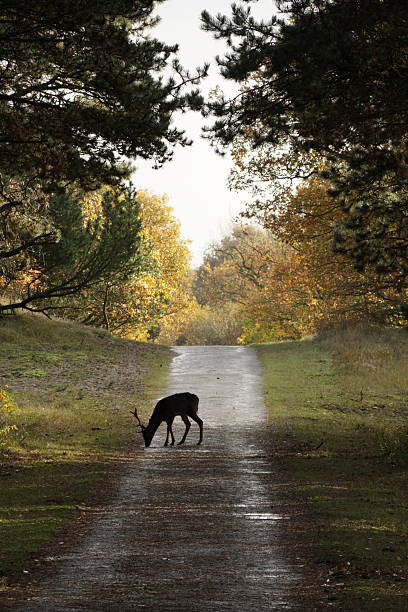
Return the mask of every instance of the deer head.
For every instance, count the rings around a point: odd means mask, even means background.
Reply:
[[[132,415],[133,414],[137,421],[137,425],[139,426],[145,442],[145,447],[149,447],[154,434],[159,424],[159,422],[152,425],[150,421],[148,426],[143,425],[140,420],[138,416],[136,408],[135,408],[134,412],[130,411]]]

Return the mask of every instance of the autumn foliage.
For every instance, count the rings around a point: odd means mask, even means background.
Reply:
[[[147,35],[154,24],[155,2],[101,2],[96,9],[84,3],[74,15],[68,2],[4,2],[0,29],[4,38],[1,115],[4,120],[4,141],[0,149],[0,314],[22,309],[72,318],[131,338],[172,343],[209,343],[256,342],[303,336],[338,321],[368,320],[381,324],[402,325],[408,321],[408,165],[406,119],[407,99],[407,14],[403,3],[392,0],[301,0],[277,0],[278,11],[262,22],[251,15],[250,3],[231,5],[231,16],[202,14],[202,27],[227,44],[228,52],[216,60],[224,77],[242,85],[240,93],[230,99],[217,90],[204,102],[195,87],[208,70],[205,65],[192,74],[182,68],[176,58],[177,46],[168,46]],[[129,182],[131,166],[123,161],[141,157],[162,163],[171,158],[174,144],[187,145],[188,140],[172,121],[177,111],[201,109],[216,120],[203,131],[217,147],[232,147],[231,189],[241,190],[247,199],[245,213],[228,234],[210,246],[199,269],[191,271],[189,250],[166,197],[133,188]]]
[[[181,239],[179,222],[175,218],[166,196],[158,196],[146,191],[140,191],[133,194],[138,213],[138,225],[134,226],[135,237],[139,238],[137,256],[126,271],[125,267],[112,274],[102,275],[98,280],[74,299],[62,303],[64,316],[78,320],[83,323],[104,327],[116,334],[143,341],[153,340],[170,327],[176,329],[178,319],[190,305],[189,293],[190,275],[190,252],[187,244]],[[83,204],[86,223],[104,223],[101,208],[102,191],[89,195]]]
[[[161,335],[166,338],[177,333],[178,319],[183,317],[190,306],[190,294],[189,289],[191,282],[190,263],[191,255],[187,244],[181,237],[180,225],[173,214],[173,209],[169,206],[167,196],[157,196],[145,191],[141,191],[136,195],[140,206],[142,225],[142,240],[147,259],[147,263],[144,269],[124,287],[123,301],[114,305],[112,311],[113,329],[121,334],[140,340],[152,340]]]
[[[252,16],[250,4],[233,4],[230,15],[202,13],[203,27],[218,39],[224,39],[227,51],[217,61],[224,77],[242,85],[240,94],[230,98],[220,92],[207,100],[207,112],[216,119],[206,131],[208,138],[219,147],[232,146],[235,165],[230,180],[232,188],[245,190],[248,201],[245,216],[258,222],[261,226],[283,250],[281,260],[268,265],[259,287],[252,285],[252,296],[241,297],[243,316],[246,320],[244,339],[262,338],[273,332],[279,337],[292,337],[311,332],[334,321],[363,319],[386,324],[406,324],[408,316],[407,147],[406,127],[407,17],[404,4],[393,0],[375,0],[371,2],[332,0],[277,1],[278,10],[262,21]]]
[[[254,183],[258,198],[251,201],[245,216],[257,219],[260,225],[237,224],[229,234],[210,248],[196,273],[193,286],[198,302],[217,311],[223,305],[226,312],[233,310],[235,319],[241,327],[235,341],[243,343],[263,342],[297,338],[314,333],[323,327],[342,321],[366,320],[382,324],[404,324],[403,305],[407,294],[395,290],[392,283],[372,270],[359,271],[347,255],[333,250],[333,231],[344,216],[335,198],[327,193],[327,184],[315,171],[302,180],[298,177],[293,183],[284,180],[281,185],[277,176],[268,174],[268,161],[265,157],[266,151],[248,154],[241,146],[232,180],[237,184],[240,176],[246,189]],[[284,166],[285,156],[281,156],[279,173],[285,177]],[[258,186],[260,175],[265,184],[263,193]],[[276,160],[271,152],[270,162]],[[244,161],[247,154],[252,158]],[[302,171],[308,173],[304,164]],[[274,162],[274,173],[278,169]]]

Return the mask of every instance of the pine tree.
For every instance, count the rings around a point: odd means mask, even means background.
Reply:
[[[0,281],[9,273],[5,289],[12,287],[14,300],[4,300],[0,307],[0,313],[22,308],[37,312],[48,312],[68,307],[66,298],[79,295],[102,280],[109,282],[122,282],[138,271],[144,262],[141,247],[139,206],[132,188],[121,187],[105,189],[101,195],[99,211],[90,219],[84,213],[83,193],[76,191],[63,191],[51,197],[46,208],[46,219],[50,230],[44,239],[31,240],[31,244],[11,257],[5,259],[7,267],[0,267]],[[26,214],[23,208],[17,212],[25,220]],[[21,240],[21,232],[17,229],[17,240]]]
[[[262,22],[255,22],[249,8],[233,5],[232,17],[203,15],[204,28],[228,43],[229,53],[218,61],[223,75],[244,85],[240,95],[230,100],[222,97],[208,104],[207,110],[218,118],[207,136],[217,143],[228,144],[238,137],[251,138],[253,146],[268,143],[282,150],[290,148],[295,154],[316,153],[325,159],[328,169],[323,176],[332,182],[331,192],[336,198],[334,206],[340,202],[347,219],[337,226],[334,236],[334,248],[352,257],[361,271],[371,266],[399,291],[406,291],[408,283],[408,159],[406,128],[408,117],[408,15],[405,3],[397,0],[292,0],[277,2],[283,14]]]
[[[129,166],[122,161],[127,158],[152,158],[158,165],[169,159],[174,145],[188,143],[183,133],[171,125],[174,112],[190,107],[199,107],[201,98],[196,91],[183,86],[196,82],[205,69],[192,76],[183,71],[176,58],[177,46],[169,46],[149,36],[149,29],[156,22],[151,13],[157,3],[152,0],[101,0],[97,2],[86,0],[0,0],[0,126],[0,172],[10,175],[34,176],[48,182],[66,181],[79,183],[88,188],[116,182],[129,173]],[[172,65],[175,78],[164,78],[163,71]]]

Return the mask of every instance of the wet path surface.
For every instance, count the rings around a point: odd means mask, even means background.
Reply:
[[[117,495],[109,509],[96,519],[92,529],[79,546],[61,560],[59,572],[41,583],[38,591],[20,610],[31,611],[138,610],[182,612],[296,610],[296,590],[301,578],[301,570],[290,560],[284,545],[286,528],[291,519],[279,512],[278,473],[274,471],[273,460],[267,443],[270,438],[261,393],[261,378],[256,354],[251,347],[181,347],[174,361],[166,394],[183,391],[195,392],[200,398],[199,414],[204,421],[204,444],[197,448],[198,428],[193,422],[185,446],[164,448],[165,425],[161,426],[149,449],[143,450],[141,442],[134,461],[124,471]],[[178,442],[185,427],[177,418],[173,427]]]

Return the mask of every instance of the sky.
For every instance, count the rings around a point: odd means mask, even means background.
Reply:
[[[191,147],[177,147],[174,151],[173,160],[167,163],[160,169],[154,169],[149,161],[137,160],[133,181],[137,189],[147,189],[158,195],[167,194],[175,215],[181,223],[182,237],[189,241],[193,267],[199,266],[204,252],[213,241],[218,240],[230,230],[232,223],[244,206],[245,194],[232,192],[226,187],[231,164],[230,156],[222,157],[216,154],[208,142],[201,138],[201,128],[204,120],[199,113],[188,113],[177,117],[176,126],[186,131],[186,136],[195,141]],[[211,34],[200,30],[200,14],[203,9],[214,15],[218,13],[230,14],[230,0],[168,0],[158,6],[157,12],[161,18],[161,22],[152,32],[156,38],[164,42],[179,45],[178,59],[185,68],[192,69],[211,61],[210,74],[201,87],[203,94],[218,84],[224,92],[234,91],[235,85],[224,80],[219,74],[214,58],[217,54],[223,55],[226,49],[224,41],[215,41]],[[273,12],[274,1],[270,0],[259,0],[253,7],[253,15],[258,16],[270,17]]]

